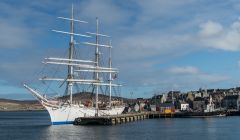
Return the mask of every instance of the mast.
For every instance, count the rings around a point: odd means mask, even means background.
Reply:
[[[71,20],[70,25],[71,23],[71,33],[70,37],[69,50],[69,63],[73,63],[72,62],[71,60],[73,59],[74,43],[74,37],[73,33],[74,35],[73,29],[74,31],[74,24],[73,20],[72,20]],[[73,82],[69,81],[67,83],[67,88],[66,86],[67,90],[66,88],[68,94],[70,95],[70,103],[72,106],[72,102],[73,86]],[[68,68],[68,79],[73,79],[73,65],[69,65]],[[72,19],[73,19],[73,4],[72,6],[72,10],[71,19]]]
[[[112,74],[110,71],[109,76],[109,106],[111,109],[111,102],[112,88]],[[112,52],[111,47],[109,47],[109,69],[113,68],[112,67],[112,62],[111,53],[112,53],[111,50]],[[109,43],[109,46],[111,46],[111,40]]]
[[[98,30],[98,23],[99,25],[98,20],[98,18],[96,18],[96,44],[95,57],[96,67],[98,70],[99,64],[99,47],[98,43],[99,45]],[[99,111],[98,104],[98,99],[99,89],[99,85],[96,85],[96,97],[95,101],[96,99],[96,103],[95,110],[96,108],[95,116],[98,116],[98,109]],[[97,80],[98,82],[99,78],[99,73],[97,70],[95,73],[95,80]]]
[[[110,80],[110,83],[104,83],[104,81],[100,79],[99,74],[102,72],[111,73],[115,72],[114,73],[118,72],[118,69],[112,67],[110,63],[112,63],[113,62],[109,62],[110,67],[101,67],[99,61],[100,63],[100,54],[99,47],[111,48],[113,46],[109,45],[99,44],[99,37],[110,37],[110,36],[102,34],[99,33],[99,22],[97,17],[96,20],[96,32],[94,33],[90,32],[86,32],[86,33],[90,35],[78,34],[80,33],[74,33],[74,22],[84,23],[88,23],[88,22],[76,19],[74,19],[74,15],[73,4],[72,7],[71,16],[70,18],[62,17],[57,17],[60,19],[66,20],[70,21],[70,28],[71,26],[70,32],[55,30],[51,30],[58,33],[60,33],[70,35],[70,39],[68,53],[68,58],[57,58],[53,57],[45,58],[44,64],[46,64],[67,65],[68,71],[67,77],[66,79],[62,78],[56,78],[44,77],[39,79],[39,80],[50,81],[59,81],[66,82],[66,88],[65,93],[70,96],[70,103],[71,105],[73,101],[72,97],[73,91],[73,84],[84,84],[88,85],[90,84],[94,86],[96,90],[96,108],[96,116],[98,115],[98,111],[99,109],[98,104],[98,100],[99,90],[100,86],[120,86],[122,85],[112,84],[111,79],[112,81],[112,75],[109,76]],[[85,42],[80,42],[83,44],[90,46],[94,46],[95,48],[95,61],[87,60],[74,59],[74,54],[75,44],[79,44],[74,41],[74,36],[88,37],[88,38],[93,36],[89,36],[91,35],[95,35],[96,39],[95,43]],[[83,79],[74,77],[74,72],[94,72],[93,79]],[[74,66],[75,67],[81,68],[78,70],[74,70]],[[111,61],[111,56],[109,57],[110,61]],[[111,92],[110,95],[111,97]]]

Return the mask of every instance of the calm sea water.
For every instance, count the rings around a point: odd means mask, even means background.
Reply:
[[[206,118],[208,119],[194,118],[189,118],[159,119],[154,119],[135,122],[120,125],[112,126],[85,126],[63,125],[55,125],[53,126],[49,124],[50,119],[47,112],[0,112],[0,139],[3,140],[13,139],[26,140],[34,140],[38,139],[43,140],[57,140],[62,139],[66,140],[81,139],[116,140],[128,139],[147,140],[206,140],[236,140],[240,139],[240,117]]]

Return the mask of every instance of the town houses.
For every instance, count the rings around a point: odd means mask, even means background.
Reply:
[[[149,102],[152,106],[154,105],[156,106],[156,110],[160,110],[161,112],[162,107],[168,108],[175,111],[179,111],[184,112],[184,111],[193,112],[211,112],[215,111],[226,110],[239,111],[240,109],[240,87],[236,87],[238,88],[222,89],[200,89],[197,91],[191,91],[184,93],[179,92],[181,91],[170,91],[166,93],[160,93],[155,95],[151,98]]]
[[[181,93],[183,92],[177,91],[171,91],[164,93],[155,93],[151,98],[147,99],[139,98],[132,100],[130,100],[128,108],[125,112],[131,112],[154,111],[159,111],[163,113],[182,112],[203,112],[226,111],[240,111],[240,87],[236,87],[238,88],[222,89],[200,89],[196,91],[192,91]]]

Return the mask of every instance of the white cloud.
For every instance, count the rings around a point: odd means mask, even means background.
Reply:
[[[197,68],[190,66],[187,66],[183,67],[174,67],[169,69],[169,72],[175,74],[195,74],[199,73],[199,70]]]
[[[28,45],[32,44],[31,39],[32,41],[31,37],[30,32],[27,28],[23,27],[19,27],[8,24],[9,23],[0,22],[0,31],[1,29],[0,41],[1,43],[0,48],[16,48],[30,46]]]
[[[201,29],[199,33],[199,38],[200,42],[203,47],[207,47],[217,49],[228,51],[239,51],[240,49],[240,22],[238,21],[233,22],[232,24],[227,27],[224,27],[219,23],[211,21],[209,21],[205,23],[201,25],[200,24]],[[197,45],[197,41],[192,43],[196,43]]]
[[[178,55],[178,56],[188,52],[195,48],[189,46],[189,41],[191,37],[187,35],[181,35],[183,36],[176,35],[164,34],[154,31],[147,31],[143,34],[137,34],[129,36],[127,35],[117,40],[117,47],[115,47],[120,55],[120,60],[131,60],[138,61],[143,59],[147,59],[152,57],[156,57],[159,62],[168,60],[170,56],[172,58]],[[125,53],[128,52],[130,53]]]
[[[8,48],[13,49],[20,48],[33,47],[37,47],[35,40],[37,38],[39,39],[42,32],[43,26],[46,26],[50,24],[51,20],[49,20],[50,15],[43,12],[44,11],[40,11],[33,9],[30,4],[22,5],[20,4],[17,6],[13,4],[1,2],[0,3],[1,12],[0,17],[0,32],[1,30],[0,39],[0,43],[1,41],[0,47],[5,49]]]
[[[106,24],[109,26],[115,26],[126,22],[131,15],[130,11],[121,9],[121,8],[112,1],[111,0],[99,1],[94,0],[90,0],[88,1],[84,1],[80,3],[80,17],[87,18],[89,21],[98,17],[100,21],[100,23],[104,23],[99,25],[102,27]]]
[[[206,36],[209,37],[207,36],[217,35],[221,33],[223,29],[222,25],[216,22],[211,21],[207,21],[207,22],[200,25],[201,29],[200,31],[200,35],[205,36]]]
[[[193,87],[197,88],[202,86],[205,85],[211,86],[222,82],[230,79],[230,77],[226,75],[217,74],[213,73],[209,73],[202,71],[199,69],[195,67],[191,66],[184,66],[180,67],[174,67],[167,69],[160,75],[161,79],[155,80],[156,83],[161,86],[165,87],[170,88],[169,85],[172,85],[177,84],[180,89],[192,89],[192,87]],[[151,78],[154,79],[154,77]]]
[[[194,0],[184,0],[178,1],[164,0],[158,1],[160,0],[151,0],[151,2],[147,1],[143,1],[139,0],[141,1],[136,1],[136,4],[141,8],[141,12],[139,15],[139,21],[138,21],[142,26],[145,22],[145,24],[149,22],[149,23],[153,22],[157,19],[161,18],[161,17],[177,15],[180,13],[185,12],[181,9],[188,5],[193,3]],[[178,10],[178,12],[175,11]]]
[[[179,67],[175,66],[177,67],[172,67],[165,69],[159,69],[159,70],[148,68],[144,68],[143,67],[144,71],[137,70],[139,71],[132,70],[130,70],[135,72],[129,72],[127,78],[130,81],[128,86],[132,86],[134,87],[136,86],[144,89],[144,87],[150,87],[168,91],[173,88],[177,90],[187,89],[190,90],[196,89],[202,86],[207,85],[209,86],[207,87],[213,87],[213,86],[228,80],[230,79],[230,77],[226,75],[211,73],[205,72],[196,67],[190,66],[185,66]]]
[[[228,80],[231,78],[225,75],[213,74],[205,74],[203,73],[198,75],[197,76],[196,78],[201,81],[208,83],[214,83],[221,82],[227,80]]]

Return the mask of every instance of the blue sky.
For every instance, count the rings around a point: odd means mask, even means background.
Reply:
[[[168,91],[172,89],[186,91],[201,88],[226,88],[239,86],[240,82],[240,15],[240,2],[237,0],[217,0],[213,1],[205,0],[153,0],[149,1],[129,0],[116,1],[112,0],[61,0],[57,2],[48,0],[36,1],[24,0],[20,1],[6,0],[0,1],[0,28],[1,32],[0,37],[0,98],[25,99],[31,99],[31,95],[20,85],[24,82],[37,87],[36,81],[39,77],[38,73],[42,67],[41,61],[46,57],[57,54],[62,54],[62,50],[68,46],[68,38],[51,33],[51,29],[57,29],[68,30],[68,23],[59,21],[56,17],[61,16],[69,16],[72,2],[74,4],[76,17],[85,20],[89,22],[88,26],[83,25],[82,31],[93,30],[95,22],[95,17],[99,17],[100,21],[100,31],[112,36],[112,43],[114,47],[114,66],[120,69],[119,80],[125,85],[122,89],[122,96],[126,97],[130,97],[130,92],[134,92],[134,97],[150,97],[155,93],[160,93]]]

